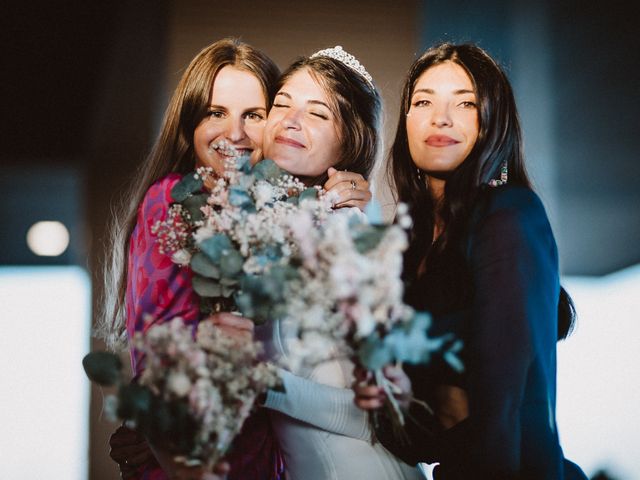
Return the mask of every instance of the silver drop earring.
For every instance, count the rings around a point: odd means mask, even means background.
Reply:
[[[488,185],[492,187],[496,187],[507,184],[508,180],[508,166],[506,161],[502,163],[500,171],[500,179],[493,179],[489,181]]]

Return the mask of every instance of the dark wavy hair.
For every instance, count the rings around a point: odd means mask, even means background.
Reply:
[[[469,232],[472,210],[481,199],[491,180],[499,178],[502,165],[507,164],[509,175],[509,184],[532,188],[525,166],[520,122],[512,89],[506,74],[493,58],[476,45],[443,43],[427,50],[410,67],[403,89],[400,116],[388,166],[397,200],[407,204],[414,222],[411,233],[411,242],[405,258],[405,276],[409,282],[416,277],[420,263],[432,253],[443,266],[442,271],[453,283],[460,273],[467,274],[468,269],[460,241]],[[445,62],[452,62],[463,68],[470,78],[476,93],[478,112],[479,133],[475,144],[468,156],[447,178],[443,199],[436,205],[410,154],[406,124],[406,118],[415,86],[420,76],[429,68]],[[573,304],[565,289],[560,290],[558,337],[563,339],[571,330],[575,315]],[[436,212],[443,221],[443,229],[437,240],[432,244]],[[471,292],[460,292],[468,296]],[[460,286],[451,285],[452,289]]]
[[[348,170],[362,175],[367,179],[374,167],[380,144],[380,131],[381,101],[379,93],[365,78],[338,60],[324,56],[304,57],[297,60],[284,71],[278,83],[277,91],[297,72],[306,68],[324,90],[330,101],[329,106],[339,122],[341,145],[341,157],[334,167],[339,170]],[[323,185],[329,177],[324,173],[318,177],[309,179],[309,184]]]

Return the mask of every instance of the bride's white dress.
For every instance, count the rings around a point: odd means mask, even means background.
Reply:
[[[378,442],[372,444],[372,433],[366,413],[354,405],[354,394],[351,389],[353,365],[347,361],[330,361],[311,370],[297,373],[282,371],[285,393],[269,391],[264,406],[270,409],[270,417],[285,459],[286,480],[420,480],[425,479],[417,468],[407,465],[388,451]],[[265,344],[269,357],[286,356],[286,335],[282,330],[282,323],[276,321],[257,328],[256,336]]]

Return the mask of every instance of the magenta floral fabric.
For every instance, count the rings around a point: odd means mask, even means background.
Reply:
[[[165,219],[171,203],[170,190],[182,177],[177,174],[170,174],[155,183],[150,187],[139,208],[137,222],[130,239],[128,263],[128,272],[126,296],[127,321],[126,326],[130,339],[135,332],[145,332],[151,325],[163,323],[179,316],[188,324],[196,326],[200,317],[198,298],[191,286],[192,271],[173,263],[168,255],[160,253],[158,244],[151,230],[155,223]],[[132,368],[137,376],[142,369],[140,352],[133,350],[131,354]],[[144,322],[147,315],[152,318],[153,322]]]
[[[190,269],[173,263],[168,255],[160,253],[152,228],[157,222],[165,219],[172,200],[170,194],[172,188],[182,178],[178,173],[172,173],[155,182],[148,190],[138,210],[137,222],[130,239],[126,296],[126,306],[127,316],[126,327],[129,339],[137,332],[145,332],[152,325],[168,321],[178,316],[195,329],[201,317],[198,297],[192,288],[192,273]],[[227,477],[231,480],[274,480],[284,478],[284,466],[266,412],[259,410],[246,421],[242,431],[234,442],[229,458],[232,470]],[[164,480],[169,478],[156,464],[140,470],[139,480]],[[138,376],[144,367],[144,359],[139,351],[131,350],[132,371]],[[153,321],[144,321],[147,317]]]

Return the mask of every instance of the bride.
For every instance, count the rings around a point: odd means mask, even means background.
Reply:
[[[279,166],[310,184],[324,184],[323,174],[330,168],[343,169],[369,176],[378,150],[380,101],[370,76],[355,58],[337,46],[293,63],[283,74],[266,124],[263,145],[265,157],[273,159]],[[354,395],[351,389],[353,364],[347,360],[333,360],[308,371],[282,374],[286,393],[269,391],[263,406],[270,409],[270,417],[285,460],[286,478],[311,480],[342,479],[356,480],[417,479],[422,477],[417,469],[404,463],[378,443],[372,443],[372,434],[366,414],[354,405]],[[287,333],[279,321],[256,328],[256,336],[269,347],[268,353],[273,356],[287,356]]]

